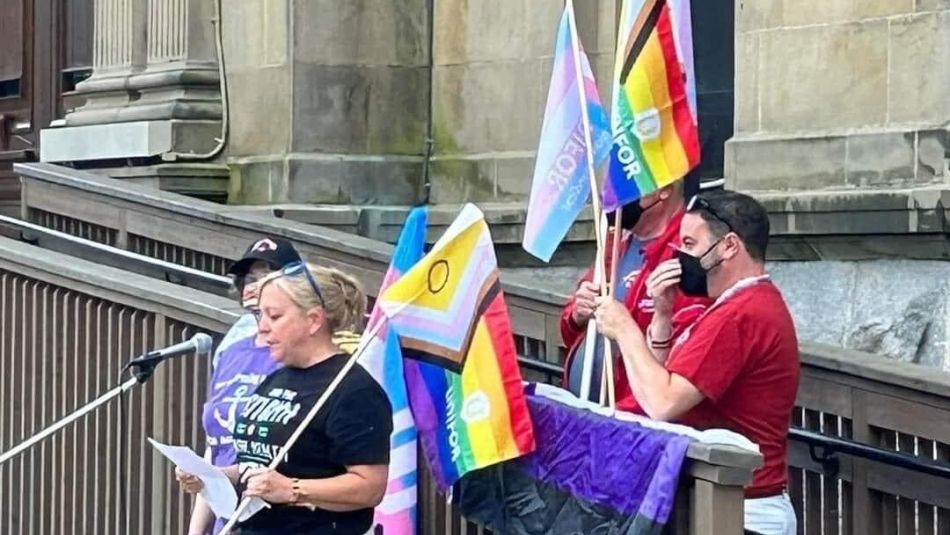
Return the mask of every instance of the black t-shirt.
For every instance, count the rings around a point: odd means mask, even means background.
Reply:
[[[352,368],[277,468],[278,472],[288,477],[303,479],[329,478],[343,474],[346,466],[388,464],[392,423],[392,409],[384,391],[362,367],[358,365]],[[283,368],[274,372],[261,383],[237,420],[234,429],[234,442],[241,470],[253,466],[267,466],[347,361],[348,355],[338,354],[308,368]],[[319,509],[312,511],[304,507],[273,504],[271,508],[262,510],[240,525],[241,533],[295,535],[323,533],[344,534],[363,534],[371,528],[373,508],[349,512],[335,512]]]

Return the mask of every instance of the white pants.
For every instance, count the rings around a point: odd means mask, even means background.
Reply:
[[[797,521],[793,507],[786,492],[781,495],[756,499],[746,499],[744,503],[745,508],[744,519],[744,528],[763,535],[796,535]]]

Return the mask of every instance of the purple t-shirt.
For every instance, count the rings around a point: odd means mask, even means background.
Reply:
[[[206,435],[206,443],[210,451],[212,464],[216,466],[227,466],[236,464],[236,452],[233,446],[232,433],[235,421],[260,383],[279,366],[271,357],[268,346],[256,346],[257,326],[252,315],[248,314],[243,316],[231,327],[219,346],[214,358],[207,399],[203,409],[203,425]],[[225,523],[217,518],[213,533],[218,533]]]

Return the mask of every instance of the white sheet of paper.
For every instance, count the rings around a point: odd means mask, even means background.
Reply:
[[[200,478],[203,484],[203,488],[200,493],[216,516],[220,518],[230,518],[234,513],[238,503],[237,494],[231,482],[223,472],[187,447],[166,445],[149,438],[149,442],[161,453],[173,463],[184,471]],[[251,515],[241,515],[247,517]]]

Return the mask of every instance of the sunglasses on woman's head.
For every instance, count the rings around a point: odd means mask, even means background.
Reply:
[[[293,276],[297,275],[302,271],[311,287],[318,299],[322,307],[326,307],[325,301],[319,286],[308,268],[306,262],[294,262],[296,263],[289,264],[280,270],[281,276]]]

